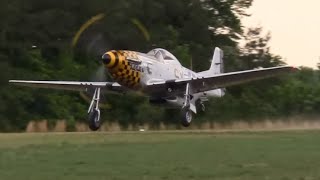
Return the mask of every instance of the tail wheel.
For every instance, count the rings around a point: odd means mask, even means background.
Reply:
[[[202,102],[201,105],[201,111],[204,112],[206,111],[206,108],[204,104]]]
[[[181,125],[185,127],[189,127],[191,123],[192,119],[192,111],[190,110],[182,110],[182,114]]]
[[[94,109],[89,113],[88,120],[89,128],[93,131],[97,131],[100,127],[101,126],[100,115],[100,110],[98,109]]]

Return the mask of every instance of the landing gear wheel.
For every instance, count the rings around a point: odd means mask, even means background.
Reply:
[[[182,114],[181,125],[185,127],[189,127],[191,123],[192,119],[192,111],[190,110],[182,110]]]
[[[89,113],[88,117],[88,121],[89,127],[92,131],[96,131],[100,128],[101,124],[100,117],[100,110],[98,109],[94,109]]]

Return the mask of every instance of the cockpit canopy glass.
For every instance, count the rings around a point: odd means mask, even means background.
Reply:
[[[149,55],[154,56],[157,60],[162,61],[170,61],[175,60],[173,61],[178,61],[176,57],[166,50],[164,49],[156,48],[158,49],[154,49],[147,53]]]

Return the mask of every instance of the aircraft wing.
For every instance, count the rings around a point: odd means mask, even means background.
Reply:
[[[251,70],[241,71],[228,73],[218,74],[210,76],[206,76],[194,78],[186,78],[160,82],[150,83],[148,87],[152,93],[153,90],[155,92],[162,88],[164,92],[172,91],[171,92],[166,95],[175,94],[180,94],[185,92],[186,84],[190,83],[192,89],[192,93],[196,93],[203,92],[235,85],[257,80],[275,76],[291,72],[296,70],[296,68],[289,66],[279,66],[281,67],[266,68]]]
[[[86,91],[91,88],[96,88],[100,87],[103,90],[118,91],[122,91],[123,89],[121,85],[117,83],[113,82],[88,82],[68,81],[33,81],[15,80],[11,80],[8,82],[16,85],[39,88],[58,89],[63,90],[82,91]]]

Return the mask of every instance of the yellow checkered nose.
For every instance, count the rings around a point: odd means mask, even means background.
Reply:
[[[109,51],[102,56],[102,61],[105,66],[116,81],[120,83],[122,85],[129,87],[134,87],[138,85],[140,81],[140,74],[142,73],[132,68],[127,59],[128,53],[130,51]]]

